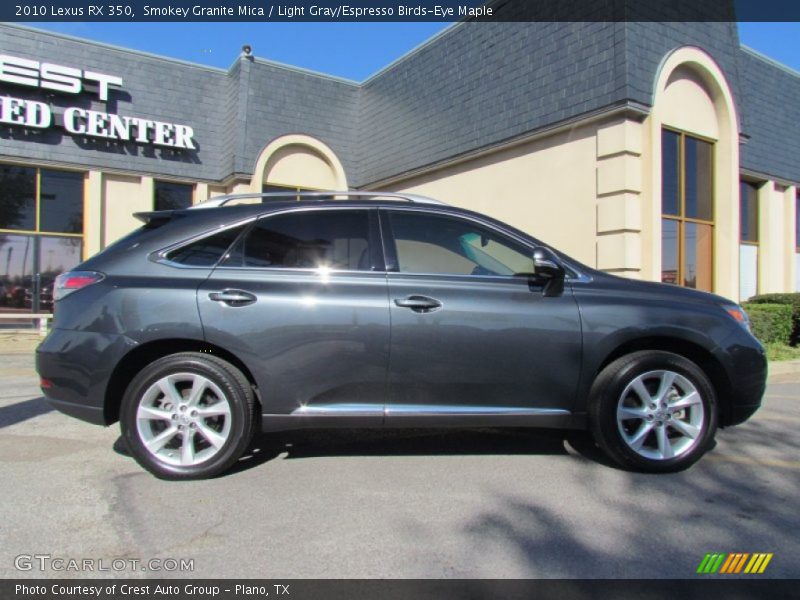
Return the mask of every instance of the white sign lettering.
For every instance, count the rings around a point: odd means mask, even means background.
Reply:
[[[70,107],[64,110],[62,126],[70,134],[148,144],[194,150],[196,146],[193,141],[194,132],[191,126],[150,120],[74,107]],[[79,94],[84,91],[95,91],[100,100],[107,102],[110,88],[121,88],[123,81],[121,77],[60,65],[6,55],[0,55],[0,83],[8,83],[69,94]],[[51,107],[42,102],[0,95],[0,123],[43,129],[54,125]]]
[[[90,82],[97,85],[97,94],[100,100],[107,101],[110,86],[121,87],[123,81],[120,77],[89,71],[83,71],[76,68],[48,63],[6,55],[0,55],[0,82],[5,82],[73,94],[80,94],[84,87],[84,82]]]
[[[127,141],[133,140],[139,143],[151,143],[155,145],[191,149],[196,149],[192,139],[194,134],[193,129],[187,126],[94,111],[71,106],[64,112],[64,127],[69,133],[73,134]]]
[[[4,96],[0,96],[0,123],[30,127],[42,129],[49,127],[52,122],[52,114],[49,106],[41,102],[21,99]]]

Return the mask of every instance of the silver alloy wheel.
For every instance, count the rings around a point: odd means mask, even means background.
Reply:
[[[676,372],[667,370],[656,370],[639,375],[628,384],[619,399],[617,410],[617,422],[619,431],[626,444],[642,457],[654,460],[665,460],[678,457],[688,452],[699,442],[705,421],[705,411],[700,393],[690,380]]]
[[[206,461],[218,453],[228,440],[231,429],[231,407],[228,399],[219,387],[209,379],[196,373],[180,372],[163,377],[151,385],[142,396],[138,404],[136,418],[138,435],[147,451],[162,463],[178,466],[194,466]]]

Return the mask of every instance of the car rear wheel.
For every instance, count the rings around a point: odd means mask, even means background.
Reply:
[[[713,387],[705,374],[697,365],[683,357],[672,353],[659,351],[641,351],[620,358],[608,365],[598,376],[592,389],[590,412],[592,431],[597,442],[607,455],[624,468],[649,472],[671,472],[683,470],[695,463],[713,444],[717,420],[717,405]]]
[[[171,355],[157,360],[135,376],[125,393],[120,418],[122,434],[132,454],[139,464],[158,477],[165,479],[200,479],[214,476],[228,469],[244,452],[252,437],[255,423],[253,390],[241,371],[226,361],[206,354],[189,352]]]

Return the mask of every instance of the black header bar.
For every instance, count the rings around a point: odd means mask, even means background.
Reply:
[[[797,598],[798,580],[747,579],[699,576],[695,579],[675,580],[352,580],[232,579],[210,580],[167,579],[159,580],[116,579],[10,580],[0,581],[0,597],[4,600],[271,600],[351,600],[360,599],[403,600],[497,599],[508,600],[587,600],[596,598],[664,600],[707,600],[712,597],[733,600]]]
[[[796,0],[489,0],[256,0],[10,0],[0,3],[0,20],[12,22],[215,22],[289,22],[296,21],[331,22],[363,22],[420,21],[435,22],[472,21],[527,22],[580,21],[618,22],[631,21],[717,22],[752,21],[800,21],[800,2]]]

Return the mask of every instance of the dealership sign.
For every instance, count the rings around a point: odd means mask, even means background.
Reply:
[[[195,149],[193,138],[194,132],[190,126],[91,110],[78,107],[68,107],[63,112],[60,123],[56,122],[51,106],[44,102],[0,95],[0,123],[40,129],[46,129],[59,124],[70,134],[178,148]],[[0,55],[0,82],[13,84],[67,94],[95,93],[100,101],[108,101],[109,89],[122,87],[123,80],[119,77],[82,69],[5,55]]]

